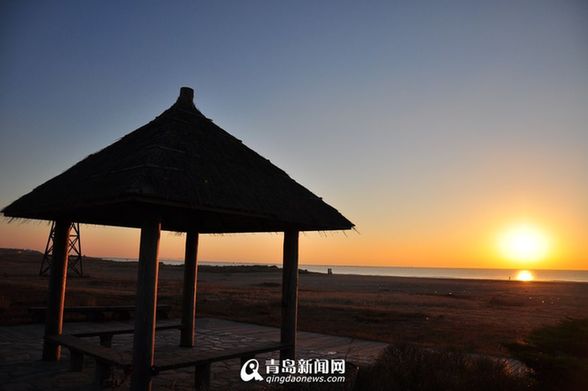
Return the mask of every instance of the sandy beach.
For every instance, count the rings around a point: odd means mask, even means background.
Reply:
[[[564,282],[533,282],[408,278],[321,274],[301,272],[299,294],[299,330],[390,342],[406,342],[428,347],[448,348],[501,356],[508,354],[501,344],[522,339],[531,330],[543,325],[554,324],[567,317],[588,318],[588,284]],[[281,271],[274,267],[223,267],[201,266],[198,277],[197,315],[244,321],[263,325],[278,326],[280,317]],[[38,276],[41,254],[37,252],[2,249],[0,253],[0,264],[2,275],[0,282],[0,321],[3,325],[31,323],[28,307],[46,304],[47,278]],[[136,272],[136,263],[126,263],[87,258],[85,262],[85,278],[68,278],[66,305],[93,305],[134,304]],[[172,317],[178,317],[181,300],[182,266],[160,265],[159,303],[172,305]]]

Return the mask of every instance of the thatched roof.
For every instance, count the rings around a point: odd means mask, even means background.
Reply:
[[[283,231],[287,229],[310,230],[343,230],[352,228],[353,224],[332,207],[292,179],[283,171],[206,118],[193,104],[193,89],[183,87],[176,103],[152,121],[98,152],[89,156],[66,171],[41,185],[3,209],[6,217],[49,220],[67,219],[75,222],[117,226],[140,227],[148,217],[160,219],[163,229],[178,231],[194,230],[203,233]]]

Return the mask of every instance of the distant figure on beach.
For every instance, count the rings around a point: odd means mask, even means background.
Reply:
[[[332,268],[328,268],[328,275],[332,275],[333,273],[332,272]]]

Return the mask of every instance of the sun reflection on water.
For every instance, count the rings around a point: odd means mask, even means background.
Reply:
[[[530,271],[526,270],[522,270],[518,272],[515,278],[515,280],[520,281],[532,281],[534,280],[534,276]]]

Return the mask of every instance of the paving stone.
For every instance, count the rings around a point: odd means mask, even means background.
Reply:
[[[69,372],[69,353],[67,349],[63,349],[61,362],[40,362],[44,327],[39,324],[28,325],[0,327],[0,389],[12,391],[29,390],[83,390],[92,387],[93,375],[95,364],[93,359],[86,359],[83,372]],[[217,319],[197,319],[196,350],[220,351],[227,348],[244,347],[255,342],[279,340],[279,329]],[[386,345],[362,340],[299,332],[297,353],[300,358],[344,358],[357,364],[370,363]],[[234,359],[212,364],[212,390],[273,390],[281,388],[260,382],[256,383],[243,383],[239,376],[241,363],[239,359]],[[193,388],[194,374],[193,368],[184,368],[173,371],[163,372],[154,378],[154,390],[189,390]],[[103,329],[122,328],[132,327],[134,323],[113,321],[99,323],[85,322],[67,323],[64,327],[65,334]],[[156,360],[158,352],[172,352],[179,348],[179,330],[167,330],[156,333]],[[114,337],[113,348],[121,351],[132,352],[133,335],[120,335]],[[115,390],[128,390],[130,379],[120,371],[114,377],[117,384],[109,389]],[[279,359],[279,351],[256,356],[262,366],[270,358]],[[97,344],[99,339],[93,338]]]

